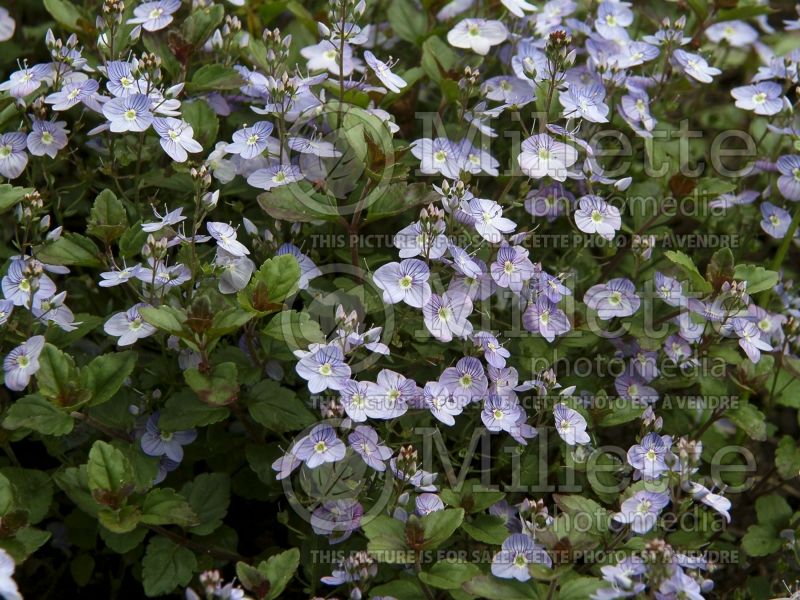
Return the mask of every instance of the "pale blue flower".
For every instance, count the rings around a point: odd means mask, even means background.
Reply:
[[[26,388],[31,378],[40,368],[39,357],[44,347],[45,341],[44,336],[39,335],[30,338],[15,348],[4,358],[3,365],[5,376],[4,383],[7,388],[14,391],[21,391]]]
[[[552,561],[543,547],[536,544],[529,535],[521,533],[514,533],[504,540],[500,551],[493,557],[491,571],[494,576],[505,579],[514,579],[525,582],[531,579],[529,565],[534,564],[542,564],[552,568]]]
[[[133,132],[141,132],[147,130],[153,121],[153,115],[150,108],[151,104],[150,98],[143,94],[136,93],[127,96],[115,98],[103,104],[103,113],[109,121],[111,131],[116,133]]]
[[[197,141],[193,139],[194,132],[192,126],[184,121],[170,117],[165,118],[153,118],[153,127],[160,138],[160,143],[167,155],[177,162],[185,162],[188,158],[188,153],[195,153],[202,152],[203,148]]]
[[[578,444],[587,444],[591,441],[590,437],[586,431],[587,423],[584,417],[577,411],[569,407],[563,403],[558,403],[554,408],[554,413],[555,427],[558,434],[566,444],[572,446]]]
[[[297,441],[291,450],[291,454],[306,464],[306,466],[313,469],[327,462],[335,462],[343,459],[346,452],[346,446],[337,436],[332,426],[328,424],[317,424],[309,434]]]
[[[197,433],[194,429],[171,432],[163,432],[158,425],[160,416],[159,412],[154,412],[148,419],[145,427],[145,431],[140,440],[141,447],[145,454],[157,457],[164,456],[173,461],[180,463],[183,459],[184,453],[183,446],[190,444],[196,439]]]
[[[52,68],[50,64],[38,64],[31,67],[25,67],[11,74],[9,80],[0,85],[0,91],[8,91],[11,96],[19,99],[24,98],[38,89],[42,84],[50,81],[52,77]]]
[[[668,494],[661,492],[639,491],[622,503],[620,512],[613,515],[614,520],[621,523],[630,524],[633,532],[640,534],[646,533],[654,527],[660,513],[670,502]]]
[[[32,131],[28,134],[26,142],[29,152],[35,156],[42,156],[46,154],[52,158],[55,158],[59,150],[63,149],[68,144],[66,125],[65,121],[45,121],[37,119],[33,119],[32,124]]]
[[[430,269],[425,263],[417,259],[406,259],[399,263],[394,262],[383,265],[374,272],[373,279],[375,283],[383,292],[383,301],[394,305],[401,301],[415,308],[421,308],[427,301],[431,294],[431,290],[428,280],[430,276]]]
[[[302,377],[308,381],[309,390],[313,393],[318,393],[327,389],[338,390],[342,388],[350,378],[351,370],[344,360],[343,353],[338,346],[331,345],[322,347],[303,356],[296,366],[296,372]]]
[[[252,159],[262,154],[267,148],[269,144],[270,136],[273,130],[273,125],[266,121],[261,121],[252,125],[236,131],[233,135],[233,143],[227,145],[226,150],[227,153],[238,155],[245,159]]]
[[[139,26],[147,31],[152,32],[160,30],[168,26],[173,20],[173,14],[180,8],[181,4],[180,0],[157,0],[155,1],[145,2],[137,6],[134,10],[134,17],[127,20],[127,24],[134,24]]]
[[[15,179],[23,173],[28,162],[28,156],[26,152],[27,144],[27,139],[26,134],[19,132],[0,134],[0,175],[9,179]]]

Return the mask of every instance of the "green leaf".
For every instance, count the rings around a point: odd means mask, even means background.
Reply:
[[[187,499],[170,488],[156,488],[149,491],[143,502],[141,522],[151,525],[163,525],[172,524],[187,527],[197,525],[200,521],[199,517],[195,512]]]
[[[397,183],[386,187],[380,186],[368,195],[364,205],[368,208],[366,222],[370,223],[399,214],[416,207],[427,205],[434,201],[435,193],[430,187],[420,183],[409,184]]]
[[[717,14],[717,22],[724,22],[734,20],[744,20],[763,15],[767,15],[775,12],[775,9],[767,5],[746,5],[733,8],[720,10]]]
[[[144,540],[148,532],[147,528],[137,528],[131,531],[124,533],[114,533],[105,528],[99,528],[99,535],[109,549],[119,554],[125,554],[138,547]]]
[[[9,479],[4,475],[0,474],[0,517],[5,516],[10,510],[14,504],[14,489]]]
[[[291,549],[270,557],[258,566],[258,570],[264,574],[268,579],[270,583],[270,589],[266,598],[269,600],[279,598],[286,587],[293,577],[299,565],[300,553],[296,547]]]
[[[121,257],[128,258],[138,255],[146,241],[149,234],[141,228],[142,221],[140,220],[127,229],[120,238],[118,242],[118,246],[120,251]]]
[[[205,426],[222,421],[228,417],[230,411],[226,408],[210,406],[204,403],[193,392],[183,389],[169,398],[160,413],[159,426],[168,431],[176,431]]]
[[[742,539],[742,548],[746,554],[756,557],[767,556],[776,552],[782,547],[783,542],[777,535],[775,531],[768,527],[760,525],[750,525]]]
[[[464,518],[464,510],[460,508],[455,509],[447,509],[436,511],[424,516],[420,519],[424,533],[424,549],[435,549],[450,538],[462,523]]]
[[[410,0],[392,0],[387,11],[388,20],[395,33],[403,40],[414,43],[427,32],[428,20],[424,10],[420,10],[418,6]]]
[[[698,22],[704,22],[708,16],[709,9],[707,0],[687,0],[687,3],[697,17]]]
[[[182,66],[180,62],[171,49],[167,40],[166,36],[162,36],[158,31],[154,33],[143,31],[141,38],[147,51],[158,56],[161,60],[162,68],[177,81],[177,78],[180,73]],[[185,120],[185,114],[183,111],[186,105],[182,105],[182,115]]]
[[[368,539],[367,551],[379,562],[392,563],[405,563],[413,560],[413,553],[407,546],[405,532],[405,526],[402,522],[385,515],[378,515],[362,525],[364,533]]]
[[[478,541],[489,544],[497,545],[501,545],[508,536],[508,530],[503,519],[497,516],[485,514],[477,515],[472,521],[464,521],[461,526],[464,531],[472,538]]]
[[[766,440],[767,435],[765,415],[749,402],[743,402],[733,409],[727,411],[726,416],[735,424],[743,430],[752,440],[762,441]]]
[[[294,222],[308,223],[320,221],[331,221],[338,220],[340,216],[333,197],[315,191],[309,182],[300,182],[299,183],[276,188],[258,195],[257,200],[260,207],[270,216],[276,219]]]
[[[125,456],[121,451],[110,444],[101,440],[96,440],[89,453],[89,459],[87,467],[88,481],[89,488],[95,495],[99,492],[109,492],[122,496],[127,496],[134,488],[134,477],[131,465]]]
[[[91,392],[90,406],[95,406],[107,402],[116,394],[133,371],[138,357],[134,351],[125,351],[102,355],[95,358],[85,367],[81,371],[81,384],[83,388]]]
[[[282,302],[297,290],[300,277],[300,269],[295,256],[287,254],[272,258],[267,260],[254,275],[247,287],[239,292],[237,297],[240,304],[244,309],[261,314],[268,314],[281,310],[283,306]]]
[[[118,509],[104,507],[99,510],[97,515],[99,521],[102,526],[111,532],[119,534],[124,534],[129,533],[135,530],[139,523],[141,518],[141,513],[137,507],[133,506],[125,506]]]
[[[734,278],[734,258],[730,249],[726,247],[718,250],[713,254],[706,270],[706,278],[715,290],[719,291],[725,282],[728,282]]]
[[[25,195],[32,192],[34,188],[15,187],[8,183],[0,184],[0,214],[15,206]]]
[[[70,467],[57,472],[53,477],[56,484],[69,498],[74,503],[84,512],[92,516],[96,516],[99,507],[92,497],[88,484],[87,465],[82,465],[79,467]]]
[[[42,471],[17,467],[3,467],[0,472],[13,486],[15,500],[17,505],[23,508],[28,514],[28,524],[35,525],[45,518],[49,511],[53,493],[53,485],[50,475]],[[0,516],[4,512],[0,508]],[[0,500],[1,507],[4,501]]]
[[[39,247],[36,252],[36,257],[44,263],[56,265],[79,266],[98,268],[104,266],[100,258],[101,254],[94,242],[88,238],[76,233],[66,233],[53,242],[47,243]]]
[[[555,494],[554,500],[563,513],[565,513],[571,517],[570,521],[573,525],[570,529],[579,528],[583,533],[587,533],[593,535],[601,535],[606,533],[609,528],[609,524],[608,511],[591,499],[576,495],[563,495]]]
[[[157,328],[170,334],[182,337],[186,335],[184,328],[184,324],[186,320],[186,314],[182,311],[166,305],[163,305],[157,308],[151,307],[143,307],[139,308],[139,313],[144,320]]]
[[[207,336],[212,339],[218,338],[224,335],[235,332],[252,319],[254,315],[252,313],[245,311],[240,308],[231,308],[215,314],[210,328],[207,332]]]
[[[621,402],[608,403],[609,411],[603,415],[598,424],[600,427],[609,427],[614,426],[632,421],[640,417],[643,413],[645,409],[640,405],[636,404],[633,400],[620,398]]]
[[[422,45],[422,61],[421,66],[431,80],[438,83],[442,80],[442,71],[446,72],[451,71],[459,60],[459,55],[445,42],[437,36],[429,36]]]
[[[48,343],[44,347],[39,359],[41,369],[35,374],[41,395],[53,401],[60,406],[71,406],[88,399],[88,392],[81,389],[79,383],[80,375],[72,357]]]
[[[522,582],[499,579],[493,576],[487,575],[480,575],[461,585],[462,589],[466,592],[475,596],[489,600],[534,600],[543,596],[540,592],[539,586],[532,581],[526,582]]]
[[[69,30],[79,32],[83,30],[78,23],[84,18],[79,10],[73,3],[68,0],[44,0],[44,5],[46,9],[55,20]]]
[[[761,266],[743,264],[741,265],[736,265],[734,272],[734,279],[741,281],[747,281],[747,294],[753,294],[773,288],[778,284],[779,276],[776,271],[768,270]]]
[[[74,557],[70,562],[70,572],[78,587],[83,587],[89,583],[95,568],[95,560],[90,554],[82,553]]]
[[[217,91],[238,89],[244,82],[239,72],[232,68],[219,64],[208,64],[200,68],[193,76],[187,87],[187,91],[193,94],[205,91]]]
[[[575,576],[560,584],[559,592],[557,596],[558,600],[583,600],[591,597],[599,588],[608,586],[606,582],[598,578],[592,577]]]
[[[269,592],[270,584],[268,578],[255,567],[243,562],[236,563],[236,574],[243,588],[248,591],[253,592],[256,598],[263,598]]]
[[[302,400],[298,398],[293,390],[281,386],[277,382],[265,379],[252,388],[248,394],[249,399],[248,410],[254,420],[271,431],[282,433],[299,430],[314,423],[316,418],[304,405]]]
[[[90,212],[87,231],[91,235],[109,244],[122,235],[128,226],[127,215],[121,202],[111,190],[105,188],[97,197]]]
[[[505,493],[500,491],[488,490],[482,487],[479,481],[475,479],[467,479],[457,493],[451,489],[443,489],[440,494],[443,501],[450,506],[463,508],[466,514],[478,513],[483,511],[505,497]]]
[[[32,394],[19,399],[11,405],[3,422],[3,427],[9,430],[24,428],[32,430],[45,435],[62,436],[71,432],[75,421],[67,414],[55,406],[48,400],[37,394]]]
[[[226,362],[214,366],[209,374],[202,373],[197,369],[187,369],[184,373],[185,380],[201,401],[212,406],[222,406],[233,403],[237,398],[239,393],[238,375],[236,364],[232,362]]]
[[[222,5],[212,5],[207,8],[201,8],[193,10],[189,16],[184,20],[182,28],[183,37],[191,44],[196,46],[202,44],[212,35],[214,30],[222,23],[226,11]]]
[[[319,323],[306,312],[299,312],[295,310],[283,310],[275,315],[262,330],[262,334],[273,339],[285,341],[291,350],[306,348],[312,343],[324,343],[326,338],[322,332]]]
[[[756,512],[759,524],[770,526],[773,530],[778,531],[787,526],[792,515],[792,510],[785,498],[776,494],[771,494],[766,496],[762,496],[757,499],[755,503]]]
[[[427,585],[438,589],[457,590],[466,582],[480,574],[480,570],[477,565],[469,563],[440,561],[434,564],[429,571],[424,571],[419,573],[419,579]]]
[[[219,120],[216,114],[206,101],[202,99],[198,99],[182,103],[181,112],[182,118],[191,125],[194,131],[194,138],[208,151],[212,149],[216,141],[219,127]]]
[[[689,278],[693,285],[695,291],[707,293],[712,290],[711,286],[700,273],[691,257],[680,251],[668,251],[664,254],[669,260],[679,266],[682,270]]]
[[[792,437],[787,435],[782,437],[778,444],[775,455],[775,465],[780,476],[784,479],[791,479],[797,477],[800,473],[800,448]]]
[[[145,593],[149,598],[170,593],[178,587],[186,587],[192,579],[193,572],[197,569],[197,560],[193,552],[184,547],[178,545],[163,536],[156,536],[150,540],[144,557],[142,561],[142,579]]]
[[[200,524],[192,527],[191,532],[197,535],[206,535],[211,533],[223,524],[223,519],[227,513],[230,500],[230,479],[228,475],[223,473],[205,473],[197,476],[191,483],[184,486],[182,491],[198,518]]]

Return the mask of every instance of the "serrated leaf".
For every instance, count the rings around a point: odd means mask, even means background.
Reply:
[[[206,8],[197,8],[184,20],[182,28],[183,36],[189,44],[198,45],[207,41],[217,27],[222,23],[226,11],[222,5],[217,4]]]
[[[145,321],[159,329],[173,335],[184,336],[186,335],[183,324],[186,320],[186,314],[182,311],[166,305],[163,305],[157,308],[153,307],[143,307],[139,308],[139,313]]]
[[[217,91],[237,89],[243,85],[244,81],[238,71],[230,67],[219,64],[210,64],[202,66],[193,76],[187,87],[187,91],[194,94],[205,91]]]
[[[299,430],[311,425],[316,421],[315,417],[304,405],[301,399],[297,397],[294,391],[280,386],[277,382],[265,379],[252,388],[248,394],[249,402],[247,407],[251,417],[258,423],[270,430],[280,433]]]
[[[96,268],[102,267],[101,254],[94,242],[88,238],[76,233],[65,233],[55,241],[44,244],[37,249],[36,255],[39,260],[46,264],[72,266],[80,266]]]
[[[80,22],[83,18],[83,16],[77,7],[73,3],[68,0],[44,0],[44,5],[46,9],[57,22],[70,30],[79,32],[81,31]]]
[[[185,587],[191,580],[193,574],[197,567],[197,559],[192,551],[176,544],[163,536],[156,536],[150,540],[144,557],[142,561],[142,579],[146,596],[152,597],[167,594],[173,591],[178,587]]]
[[[160,413],[159,426],[168,431],[176,431],[205,426],[222,421],[229,416],[228,408],[210,406],[204,403],[193,392],[183,389],[169,398]]]
[[[108,244],[121,236],[125,231],[128,224],[126,212],[121,202],[111,190],[105,189],[96,198],[90,213],[87,230],[89,234],[103,241]]]
[[[89,460],[87,466],[88,484],[90,489],[93,493],[102,492],[109,492],[123,496],[129,494],[133,489],[134,477],[131,465],[125,456],[121,451],[110,444],[101,440],[96,440],[89,453]]]
[[[119,391],[125,381],[132,373],[139,355],[132,351],[125,351],[102,355],[95,358],[81,370],[81,386],[92,394],[89,406],[95,406],[108,401]]]
[[[48,343],[44,347],[39,358],[40,368],[36,374],[40,394],[60,406],[72,406],[89,398],[89,391],[81,388],[79,372],[71,356]]]
[[[764,441],[767,435],[766,426],[766,420],[764,414],[748,402],[740,403],[735,409],[727,410],[726,415],[730,420],[744,431],[752,439],[759,441]]]
[[[424,542],[423,547],[426,549],[435,549],[451,537],[458,527],[462,524],[464,517],[464,510],[460,508],[455,509],[447,509],[436,511],[424,516],[420,519],[424,534]]]
[[[707,293],[713,290],[711,286],[700,273],[692,258],[680,251],[671,251],[667,250],[664,254],[670,261],[679,266],[682,270],[689,278],[695,291]]]
[[[413,43],[426,33],[428,22],[425,12],[420,10],[418,6],[410,0],[392,0],[388,7],[387,14],[389,23],[396,34],[403,40]]]
[[[429,571],[424,571],[419,573],[419,579],[427,585],[438,589],[455,590],[460,589],[463,584],[480,574],[480,570],[477,565],[469,563],[440,561],[434,564]]]
[[[10,185],[12,184],[4,183],[0,185],[0,214],[15,206],[25,195],[32,192],[34,188],[26,188]]]
[[[471,521],[464,521],[460,527],[472,538],[483,543],[495,545],[501,545],[508,536],[509,532],[505,524],[505,520],[495,515],[482,514],[477,516]]]
[[[741,542],[742,548],[748,555],[756,557],[767,556],[776,552],[782,547],[783,542],[771,528],[760,525],[751,525],[743,537]]]
[[[10,430],[24,428],[32,430],[45,435],[62,436],[71,432],[74,426],[74,419],[37,393],[23,397],[17,400],[11,405],[3,422],[3,427]]]
[[[300,552],[296,547],[278,554],[271,556],[265,561],[259,564],[258,569],[261,572],[267,577],[270,583],[270,589],[266,599],[271,600],[280,597],[286,587],[293,577],[299,565],[300,557]]]
[[[792,437],[787,435],[782,437],[778,444],[775,455],[775,465],[780,476],[784,479],[791,479],[800,475],[800,448]]]
[[[535,600],[542,596],[536,583],[532,581],[524,582],[512,581],[501,579],[488,575],[480,575],[462,584],[462,589],[466,592],[475,596],[489,600]]]
[[[163,525],[172,524],[187,527],[197,525],[200,521],[199,517],[192,508],[188,500],[171,488],[156,488],[149,491],[142,505],[141,522],[152,525]]]
[[[765,269],[764,267],[753,265],[744,264],[740,265],[736,265],[734,272],[734,278],[739,281],[746,281],[748,295],[775,288],[779,280],[779,276],[777,272]]]
[[[212,406],[224,406],[233,402],[237,399],[239,392],[238,376],[236,364],[232,362],[226,362],[214,366],[210,373],[202,373],[197,369],[187,369],[184,373],[184,378],[189,386],[195,393],[201,401]]]
[[[362,524],[362,528],[368,540],[367,550],[378,562],[393,563],[403,563],[413,560],[413,554],[407,546],[405,534],[405,527],[403,523],[385,515],[379,515]]]
[[[227,513],[230,500],[230,477],[223,473],[205,473],[198,476],[183,488],[182,492],[197,516],[200,524],[192,527],[191,532],[197,535],[206,535],[211,533],[221,525],[223,519]]]

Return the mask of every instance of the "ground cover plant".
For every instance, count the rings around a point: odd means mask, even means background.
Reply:
[[[573,0],[0,0],[0,206],[2,235],[0,338],[4,380],[0,392],[0,592],[3,598],[447,599],[774,598],[800,593],[799,516],[800,258],[800,7],[790,2],[734,0],[638,2]]]

